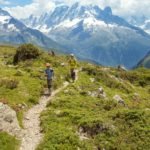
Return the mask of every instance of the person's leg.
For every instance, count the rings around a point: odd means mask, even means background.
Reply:
[[[52,93],[52,80],[50,78],[48,81],[48,85],[49,95],[53,94]]]
[[[71,78],[74,82],[76,78],[76,74],[75,69],[71,69]]]
[[[70,71],[70,76],[72,80],[72,76],[73,72],[72,74],[73,70],[71,68]]]
[[[76,79],[76,73],[74,68],[73,72],[73,76],[72,74],[73,77],[73,81],[77,80]]]

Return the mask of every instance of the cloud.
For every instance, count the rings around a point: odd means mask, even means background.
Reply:
[[[3,8],[6,10],[9,12],[10,12],[11,15],[19,19],[22,18],[26,18],[30,16],[32,14],[36,15],[37,16],[41,15],[43,12],[47,12],[52,11],[52,10],[55,6],[54,2],[47,0],[33,0],[32,3],[24,6],[7,7]]]
[[[84,5],[89,4],[95,4],[100,6],[100,8],[105,8],[103,7],[110,6],[112,9],[114,14],[118,15],[125,18],[128,18],[132,16],[140,16],[144,15],[148,18],[150,19],[150,0],[32,0],[32,3],[28,5],[23,6],[25,7],[18,6],[10,8],[9,7],[5,8],[7,10],[14,16],[18,18],[25,18],[32,14],[39,15],[43,12],[45,11],[47,12],[53,9],[54,9],[55,5],[62,3],[64,3],[68,5],[70,5],[76,2],[79,2]]]
[[[9,5],[11,3],[8,1],[4,0],[0,0],[0,4],[3,5]]]

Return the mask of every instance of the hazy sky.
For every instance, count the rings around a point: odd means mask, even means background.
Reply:
[[[148,18],[150,19],[150,0],[0,0],[0,6],[5,9],[8,10],[11,14],[17,18],[25,18],[32,14],[39,15],[43,12],[52,10],[58,3],[65,3],[69,5],[75,2],[80,2],[84,4],[96,4],[103,8],[107,6],[108,6],[112,7],[113,13],[122,17],[127,18],[134,15],[135,16],[140,16],[144,15]]]

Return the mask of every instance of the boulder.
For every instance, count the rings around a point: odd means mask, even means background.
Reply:
[[[101,86],[98,90],[98,97],[104,99],[108,98],[107,97],[106,93],[105,93],[103,88]]]
[[[118,70],[121,71],[127,71],[127,69],[122,65],[118,65]]]
[[[87,95],[93,97],[97,97],[98,96],[96,91],[88,91],[83,93],[86,93],[82,95]]]
[[[119,103],[124,105],[125,107],[125,101],[118,95],[116,95],[112,98]]]
[[[9,133],[10,135],[17,136],[19,135],[21,129],[18,122],[16,114],[16,112],[7,105],[0,102],[0,131],[3,131]]]

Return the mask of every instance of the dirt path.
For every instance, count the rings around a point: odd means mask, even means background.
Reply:
[[[68,86],[68,84],[66,81],[62,87],[53,92],[51,97],[44,96],[40,98],[39,104],[38,104],[33,107],[27,112],[26,113],[24,117],[23,122],[24,128],[21,133],[21,143],[20,150],[35,150],[38,145],[42,139],[43,138],[43,134],[39,131],[41,131],[40,124],[40,116],[41,112],[45,110],[46,108],[47,103],[51,100],[52,100],[54,96],[66,87]]]

